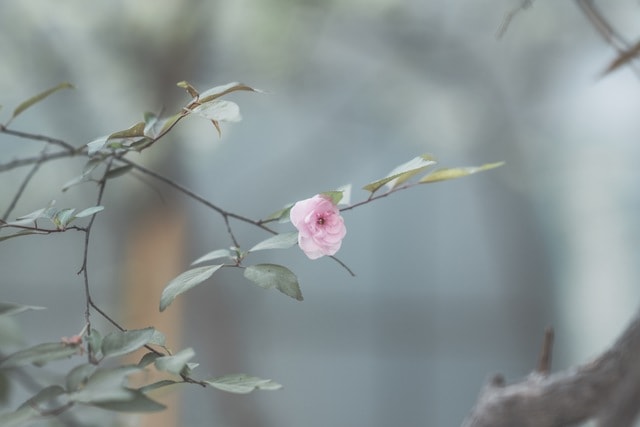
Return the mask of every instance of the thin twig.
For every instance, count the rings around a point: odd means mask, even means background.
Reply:
[[[45,146],[40,154],[40,160],[35,163],[29,172],[25,177],[21,183],[10,204],[5,212],[2,217],[5,222],[9,217],[23,193],[26,187],[35,174],[39,168],[43,161],[44,156],[46,152],[47,146]]]
[[[30,133],[13,130],[8,128],[4,125],[0,125],[0,132],[3,133],[21,138],[26,139],[45,142],[52,145],[56,145],[66,149],[67,152],[75,154],[78,150],[82,150],[84,146],[77,149],[72,145],[65,141],[59,139],[37,134]]]
[[[552,353],[553,349],[554,335],[554,329],[550,327],[545,330],[545,333],[536,371],[540,374],[547,376],[551,370]]]

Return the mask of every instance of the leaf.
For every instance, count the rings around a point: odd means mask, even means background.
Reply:
[[[145,136],[144,132],[145,128],[145,122],[138,122],[127,129],[110,134],[107,138],[107,140],[131,138]]]
[[[105,401],[92,403],[92,405],[103,409],[121,412],[157,412],[166,409],[166,406],[149,398],[145,394],[138,390],[129,389],[131,399],[123,400]]]
[[[290,221],[289,217],[291,209],[292,208],[294,204],[292,203],[287,205],[281,209],[273,213],[266,218],[266,221],[274,220],[278,220],[278,222],[283,223]]]
[[[497,162],[495,163],[486,164],[478,167],[471,167],[449,168],[436,170],[420,179],[419,183],[429,183],[453,179],[470,175],[475,173],[492,169],[502,166],[506,162]]]
[[[63,82],[54,87],[44,91],[32,97],[18,105],[14,111],[10,121],[12,120],[27,109],[39,102],[43,100],[52,94],[60,90],[67,89],[71,89],[75,87],[67,82]]]
[[[195,265],[203,262],[221,258],[230,257],[231,257],[231,251],[227,249],[219,249],[208,253],[202,256],[196,260],[191,263],[191,265]]]
[[[337,206],[338,204],[342,199],[343,195],[342,191],[329,191],[320,193],[320,194],[330,199],[333,204],[333,205]]]
[[[161,355],[157,353],[153,352],[147,352],[141,359],[138,363],[137,365],[138,367],[143,368],[149,365],[155,361],[158,357],[161,357]]]
[[[88,347],[92,352],[96,353],[101,351],[102,339],[100,332],[94,329],[91,329],[89,334],[86,335],[86,339]]]
[[[59,211],[53,216],[52,221],[56,228],[62,230],[66,228],[66,227],[74,218],[73,213],[74,215],[75,209],[73,208],[67,208]]]
[[[29,406],[25,406],[13,412],[5,413],[0,415],[0,425],[4,427],[18,427],[27,425],[36,418],[39,418],[40,416],[39,412]]]
[[[295,274],[285,267],[280,265],[272,264],[258,264],[247,267],[244,272],[244,276],[251,281],[266,289],[271,289],[275,288],[286,295],[300,301],[304,300]]]
[[[96,366],[92,364],[87,363],[75,367],[68,373],[65,379],[66,391],[71,392],[76,391],[84,387],[87,382],[89,378],[96,370]]]
[[[47,207],[39,209],[30,213],[17,218],[16,220],[8,222],[7,225],[15,225],[22,226],[34,223],[37,219],[42,218],[51,218],[52,207],[55,205],[55,199],[49,202]],[[52,211],[55,212],[55,210]]]
[[[383,186],[387,185],[391,190],[406,181],[413,176],[423,171],[430,166],[437,163],[431,154],[423,154],[395,168],[384,178],[370,183],[362,188],[373,193],[374,193]]]
[[[243,394],[249,393],[255,390],[277,390],[283,387],[282,385],[268,379],[263,379],[243,374],[231,374],[204,381],[204,382],[213,387],[227,392]]]
[[[140,368],[136,366],[122,366],[117,368],[107,369],[98,369],[91,375],[81,389],[69,394],[69,399],[74,402],[94,404],[94,403],[118,401],[128,401],[135,398],[134,390],[125,387],[126,377],[134,372],[140,371]]]
[[[6,302],[0,302],[0,316],[8,316],[18,314],[30,310],[40,310],[45,309],[45,307],[35,306],[30,306],[12,303]]]
[[[148,344],[154,335],[155,329],[149,326],[148,328],[135,330],[121,331],[117,331],[110,333],[103,338],[101,348],[102,353],[104,357],[114,357],[123,355],[134,351]]]
[[[194,98],[198,97],[199,95],[198,91],[189,83],[186,81],[181,81],[177,83],[177,87],[183,88]]]
[[[251,248],[248,252],[253,252],[261,250],[274,249],[286,249],[291,247],[298,243],[298,232],[291,232],[289,233],[283,233],[275,235],[260,242]]]
[[[152,344],[164,347],[166,343],[166,339],[165,335],[161,332],[157,330],[154,329],[154,332],[150,340],[149,339],[149,344]]]
[[[227,84],[214,87],[205,91],[199,95],[199,102],[202,103],[208,102],[214,100],[227,94],[236,91],[250,91],[260,93],[265,93],[259,89],[253,88],[244,84],[236,82],[232,82]]]
[[[0,368],[4,369],[24,366],[29,364],[42,365],[48,362],[61,359],[68,358],[78,352],[79,345],[72,345],[60,342],[44,343],[16,352],[10,355],[0,362]]]
[[[94,206],[85,209],[75,215],[75,218],[81,218],[90,216],[95,214],[104,210],[104,206]]]
[[[119,167],[112,169],[109,170],[105,177],[105,179],[111,179],[124,175],[134,168],[133,167],[132,165],[124,165]]]
[[[157,382],[156,382],[145,386],[140,388],[139,390],[144,393],[148,393],[149,392],[160,388],[172,386],[178,384],[183,384],[182,382],[178,382],[171,380],[162,380]]]
[[[194,114],[216,122],[224,121],[229,122],[237,122],[241,120],[241,117],[239,107],[236,103],[224,100],[214,100],[206,103],[201,103],[189,111]]]
[[[187,348],[173,355],[167,356],[159,357],[155,359],[155,365],[158,370],[168,372],[177,375],[179,375],[185,367],[190,359],[195,355],[195,351],[191,348]]]
[[[107,143],[109,138],[109,136],[102,136],[86,144],[87,148],[87,153],[90,157],[91,156],[96,153],[103,149]]]
[[[162,293],[160,301],[160,311],[164,311],[178,295],[200,284],[209,278],[216,271],[224,265],[222,263],[217,265],[213,265],[195,268],[182,273],[171,281],[165,288]]]
[[[90,159],[87,163],[83,169],[82,174],[73,178],[65,183],[62,188],[63,192],[74,186],[91,180],[91,173],[102,163],[102,159]]]

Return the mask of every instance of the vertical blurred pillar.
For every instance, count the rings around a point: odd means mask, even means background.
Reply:
[[[127,327],[131,329],[147,327],[152,325],[166,336],[167,347],[176,350],[180,348],[180,339],[183,322],[183,308],[179,298],[163,313],[159,313],[159,301],[162,290],[167,283],[182,271],[185,248],[185,217],[183,213],[167,209],[157,209],[140,216],[127,237],[127,248],[124,275],[124,288],[121,294],[123,299],[122,304]],[[151,396],[167,406],[165,411],[141,415],[135,425],[142,427],[173,427],[179,425],[180,411],[178,394],[175,390],[164,396]],[[151,377],[145,378],[146,383],[156,381],[152,372]]]

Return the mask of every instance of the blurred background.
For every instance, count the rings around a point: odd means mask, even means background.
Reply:
[[[554,370],[587,361],[608,346],[631,318],[639,302],[640,172],[635,164],[640,153],[640,80],[628,67],[604,77],[600,75],[616,55],[573,2],[539,2],[516,15],[500,39],[495,36],[507,13],[521,5],[519,1],[340,0],[126,1],[95,2],[30,0],[0,3],[0,118],[5,123],[18,103],[62,81],[72,82],[77,90],[60,92],[17,118],[11,128],[57,137],[78,146],[138,122],[146,110],[171,115],[190,99],[175,83],[186,79],[201,90],[236,80],[266,90],[268,94],[236,93],[228,98],[240,104],[243,122],[223,125],[221,139],[208,121],[188,118],[156,146],[130,158],[182,184],[227,210],[260,219],[286,204],[352,182],[355,203],[368,195],[357,189],[417,155],[432,152],[444,166],[477,165],[504,159],[505,167],[464,179],[419,187],[344,213],[348,233],[338,257],[357,274],[354,278],[330,258],[311,262],[297,248],[262,254],[252,259],[285,264],[298,275],[306,301],[299,302],[251,284],[236,270],[223,271],[178,299],[164,314],[156,313],[161,289],[201,254],[231,245],[219,215],[150,178],[123,177],[110,181],[92,236],[89,264],[94,301],[128,328],[156,325],[168,334],[171,348],[193,347],[200,365],[194,374],[203,378],[241,371],[283,383],[283,390],[241,396],[186,386],[153,425],[210,426],[452,426],[461,424],[486,379],[499,372],[513,382],[534,368],[545,328],[556,328]],[[84,324],[84,297],[80,275],[83,235],[70,232],[48,237],[33,236],[0,242],[0,300],[48,307],[13,319],[29,340],[12,344],[16,349],[78,333]],[[95,203],[96,187],[90,183],[61,192],[62,184],[81,173],[83,160],[58,160],[42,166],[13,213],[17,217],[57,200],[57,206],[88,207]],[[640,6],[634,1],[601,2],[604,15],[632,42],[639,36]],[[0,134],[0,163],[39,153],[42,144]],[[5,210],[29,168],[19,168],[0,176],[0,209]],[[268,236],[256,228],[234,223],[240,240],[249,247]],[[23,391],[16,388],[4,411],[19,405]],[[150,421],[126,416],[116,425],[144,425]],[[92,318],[107,333],[110,327],[96,315]]]

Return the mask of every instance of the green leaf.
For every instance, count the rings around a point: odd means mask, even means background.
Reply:
[[[219,249],[208,253],[202,256],[196,260],[191,263],[191,265],[195,265],[203,262],[221,258],[229,257],[230,259],[231,255],[231,251],[227,249]]]
[[[28,406],[19,409],[13,412],[5,413],[0,415],[0,425],[4,427],[17,427],[29,425],[35,419],[40,417],[39,412],[32,408]]]
[[[104,206],[94,206],[85,209],[75,215],[75,218],[81,218],[90,216],[95,214],[104,210]]]
[[[154,330],[154,332],[150,340],[149,339],[149,344],[151,344],[159,346],[164,347],[166,343],[166,339],[165,335],[161,332],[157,330]]]
[[[253,282],[266,289],[271,289],[275,288],[286,295],[300,301],[304,300],[295,274],[285,267],[280,265],[272,264],[258,264],[247,267],[244,272],[244,276]]]
[[[92,178],[91,173],[102,163],[102,159],[90,159],[87,163],[83,169],[82,174],[73,178],[65,183],[62,188],[63,192],[76,185],[86,182],[90,181]]]
[[[87,148],[87,153],[90,157],[91,156],[95,154],[104,148],[108,141],[109,137],[110,136],[102,136],[86,144]]]
[[[486,164],[478,167],[467,167],[453,168],[441,169],[434,171],[420,179],[419,183],[429,183],[453,179],[470,175],[475,173],[492,169],[502,166],[505,162],[498,162],[494,163]]]
[[[58,342],[53,343],[43,343],[12,354],[0,362],[0,368],[4,369],[24,366],[29,364],[42,365],[48,362],[71,357],[78,352],[79,345],[75,345]]]
[[[213,265],[195,268],[182,273],[171,281],[165,288],[162,293],[160,301],[160,311],[164,311],[178,295],[200,284],[212,276],[214,272],[221,268],[224,264],[219,264],[217,265]]]
[[[145,124],[144,122],[138,122],[127,129],[110,134],[107,138],[107,140],[132,138],[144,136]]]
[[[323,196],[330,199],[332,203],[336,206],[337,206],[342,199],[343,195],[342,191],[329,191],[320,193]]]
[[[88,347],[93,353],[101,352],[102,338],[100,332],[94,329],[91,329],[89,334],[86,335],[86,339]]]
[[[161,355],[157,353],[153,352],[147,352],[141,359],[138,363],[137,365],[138,367],[143,368],[149,365],[155,361],[158,357],[161,357]]]
[[[200,94],[198,101],[201,103],[205,103],[214,100],[227,94],[236,91],[250,91],[260,93],[264,92],[241,83],[233,82],[228,84],[217,86],[207,90]]]
[[[199,95],[198,91],[189,83],[186,81],[181,81],[177,83],[177,87],[183,88],[194,98],[198,97]]]
[[[135,351],[148,344],[154,335],[155,329],[149,326],[148,328],[135,330],[121,331],[116,331],[109,334],[103,338],[101,348],[102,353],[104,357],[114,357],[123,355]]]
[[[368,184],[362,188],[373,193],[374,193],[382,187],[386,185],[388,186],[390,191],[405,182],[413,176],[423,171],[427,168],[437,163],[431,154],[423,154],[393,169],[386,177]]]
[[[239,107],[236,103],[224,100],[216,100],[204,103],[201,103],[189,111],[194,114],[201,117],[218,122],[220,121],[233,122],[237,122],[241,120],[241,117]]]
[[[98,369],[91,375],[81,389],[69,394],[69,399],[74,402],[94,404],[96,403],[118,401],[129,401],[135,398],[134,390],[125,387],[126,380],[127,376],[141,369],[136,366],[122,366],[117,368],[107,369]]]
[[[105,177],[105,179],[111,179],[124,175],[133,169],[133,166],[129,165],[124,165],[119,167],[109,170]]]
[[[52,221],[56,228],[61,230],[65,229],[70,222],[74,219],[74,213],[76,209],[74,208],[67,208],[59,211],[53,216]]]
[[[291,208],[292,208],[294,204],[292,203],[287,205],[281,209],[273,213],[267,217],[266,221],[274,220],[278,220],[278,222],[283,223],[290,221],[289,215],[290,215]]]
[[[54,87],[44,91],[32,97],[18,105],[14,111],[10,121],[12,120],[27,109],[39,102],[43,100],[52,94],[60,90],[65,89],[70,89],[75,88],[71,84],[67,82],[63,82]]]
[[[227,392],[243,394],[249,393],[255,390],[277,390],[283,387],[282,385],[268,379],[262,379],[257,377],[249,376],[245,374],[231,374],[211,379],[204,382],[213,387]]]
[[[191,348],[187,348],[173,355],[167,356],[159,357],[155,359],[155,365],[158,370],[168,372],[177,375],[179,375],[185,367],[190,359],[195,355],[195,351]]]
[[[163,380],[144,386],[139,389],[142,393],[147,393],[154,390],[165,387],[169,387],[174,385],[178,385],[185,384],[182,382],[178,382],[171,380]]]
[[[130,389],[131,398],[124,400],[105,401],[92,403],[92,405],[103,409],[121,412],[157,412],[166,409],[166,406],[149,398],[145,394],[138,390],[134,390]]]
[[[92,364],[87,363],[75,367],[68,373],[65,380],[66,388],[67,392],[73,392],[83,388],[88,381],[89,377],[96,371],[96,366]]]
[[[275,235],[260,242],[251,248],[248,252],[253,252],[261,250],[274,249],[286,249],[291,247],[297,244],[298,238],[298,232],[292,232],[288,233],[284,233]]]
[[[30,306],[12,303],[6,302],[0,302],[0,316],[8,316],[18,314],[30,310],[40,310],[45,309],[45,307],[35,306]]]
[[[55,205],[55,199],[49,202],[47,207],[39,209],[30,213],[17,218],[16,220],[5,223],[10,226],[13,225],[22,226],[32,224],[38,219],[43,218],[52,218],[52,214],[55,214],[56,210],[52,207]]]

